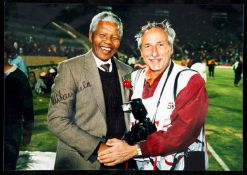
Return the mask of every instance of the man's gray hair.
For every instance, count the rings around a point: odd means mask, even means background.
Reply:
[[[163,29],[166,33],[167,31],[168,37],[168,43],[173,49],[173,45],[175,38],[176,34],[173,28],[171,28],[171,24],[166,20],[165,20],[160,23],[154,22],[148,22],[146,25],[142,26],[141,31],[137,34],[135,36],[138,46],[138,49],[141,49],[141,39],[145,32],[150,29],[153,28],[159,28]]]
[[[119,27],[120,32],[120,36],[122,39],[123,31],[123,25],[120,18],[116,15],[111,12],[107,11],[102,11],[104,12],[99,13],[93,17],[92,21],[91,22],[89,32],[93,32],[95,31],[97,26],[100,20],[101,21],[110,21],[116,23]]]

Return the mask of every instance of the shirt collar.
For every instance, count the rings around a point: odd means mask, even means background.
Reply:
[[[102,70],[105,71],[101,66],[103,64],[108,64],[106,63],[110,64],[109,71],[110,73],[112,70],[112,64],[111,59],[107,60],[108,61],[104,61],[100,60],[97,56],[96,57],[94,53],[92,53],[96,63],[97,67]]]

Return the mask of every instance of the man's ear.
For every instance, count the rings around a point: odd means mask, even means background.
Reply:
[[[141,45],[139,49],[139,50],[141,58],[144,59],[143,54],[141,47]]]
[[[144,58],[142,52],[141,48],[140,50],[140,53],[142,58]]]
[[[171,47],[171,54],[172,56],[174,49],[173,51],[173,47]]]
[[[93,35],[92,37],[93,33],[91,32],[89,32],[89,42],[92,43],[92,39]]]

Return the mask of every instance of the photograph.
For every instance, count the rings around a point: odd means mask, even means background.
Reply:
[[[13,172],[48,171],[101,170],[105,172],[183,171],[222,172],[231,171],[244,172],[243,142],[244,129],[243,108],[243,72],[244,44],[244,15],[245,7],[243,3],[229,4],[219,3],[215,4],[163,3],[122,3],[36,2],[26,2],[4,1],[4,89],[3,146],[3,161],[2,169],[4,173]]]

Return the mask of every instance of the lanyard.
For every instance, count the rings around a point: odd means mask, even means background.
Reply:
[[[157,103],[155,112],[152,122],[153,124],[155,122],[157,111],[160,104],[160,100],[162,95],[167,82],[170,75],[174,66],[174,64],[171,60],[171,64],[169,68],[167,76],[161,91],[159,98]]]

